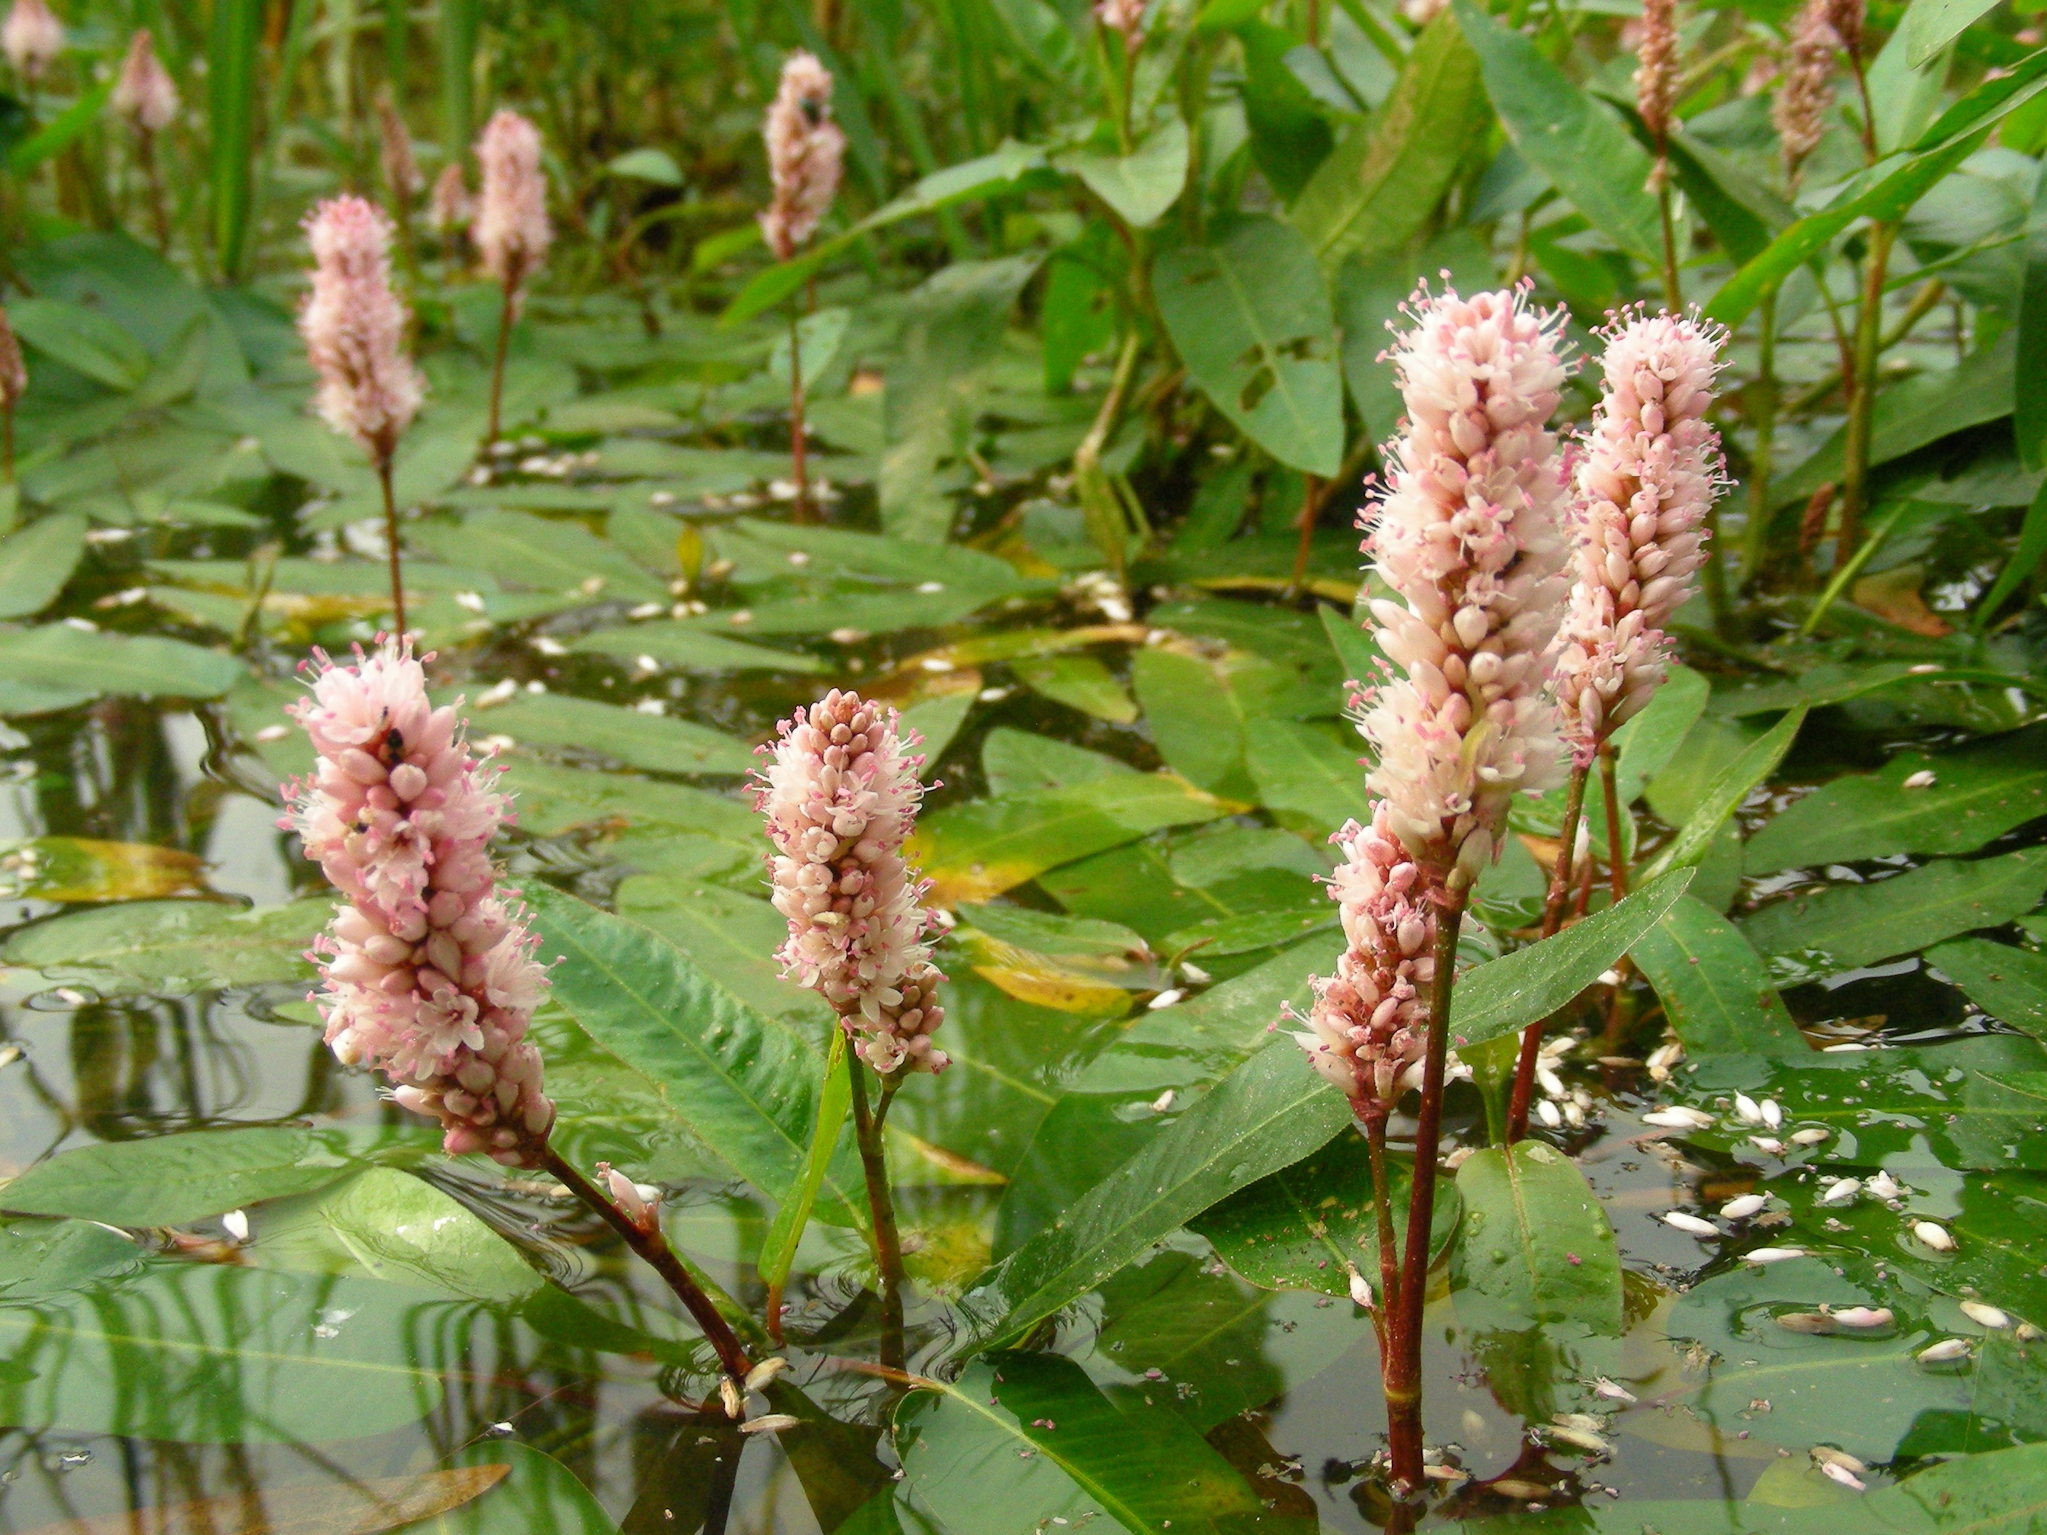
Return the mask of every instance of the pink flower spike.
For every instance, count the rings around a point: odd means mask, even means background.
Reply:
[[[1639,113],[1656,142],[1661,146],[1669,130],[1679,83],[1678,56],[1679,41],[1675,17],[1675,0],[1644,0],[1642,34],[1637,50],[1638,66],[1634,75]]]
[[[778,260],[787,261],[811,238],[835,198],[841,177],[845,138],[831,114],[832,77],[812,54],[799,50],[784,61],[777,93],[767,110],[763,130],[768,153],[772,190],[770,205],[758,216],[764,238]]]
[[[1101,25],[1121,35],[1126,49],[1133,52],[1141,45],[1146,0],[1096,0],[1095,13]]]
[[[1420,290],[1411,301],[1412,328],[1397,337],[1391,355],[1408,410],[1401,434],[1385,448],[1386,486],[1368,520],[1367,551],[1396,597],[1369,604],[1381,650],[1398,672],[1366,695],[1360,729],[1377,751],[1366,785],[1386,806],[1382,824],[1436,880],[1461,867],[1472,878],[1494,855],[1512,796],[1548,787],[1557,768],[1554,711],[1544,692],[1561,603],[1567,485],[1556,439],[1547,427],[1567,371],[1558,346],[1564,316],[1530,310],[1524,286],[1469,297]]]
[[[346,667],[320,654],[310,696],[292,707],[320,759],[311,777],[288,784],[285,820],[345,899],[312,955],[324,979],[318,1002],[336,1058],[384,1071],[401,1107],[439,1119],[449,1155],[483,1152],[505,1165],[538,1166],[555,1113],[543,1090],[543,1064],[526,1031],[547,983],[513,891],[500,888],[489,844],[510,813],[509,798],[495,789],[495,771],[472,755],[453,707],[432,707],[421,662],[406,643],[388,639]]]
[[[1381,800],[1369,829],[1351,820],[1331,838],[1345,858],[1327,884],[1339,907],[1346,947],[1331,978],[1310,977],[1315,999],[1307,1019],[1310,1030],[1296,1034],[1318,1072],[1346,1093],[1360,1117],[1387,1114],[1401,1096],[1409,1073],[1424,1057],[1434,962],[1436,910],[1425,874],[1392,831],[1390,806]]]
[[[393,228],[381,210],[365,199],[351,194],[320,203],[304,224],[316,263],[309,295],[297,322],[320,382],[317,403],[322,417],[337,431],[353,437],[381,464],[386,462],[420,407],[424,383],[403,347],[410,311],[392,287],[389,251]]]
[[[1707,419],[1727,332],[1696,317],[1624,311],[1604,332],[1603,389],[1576,473],[1581,522],[1570,608],[1558,637],[1557,690],[1562,726],[1580,766],[1588,763],[1611,732],[1646,706],[1666,674],[1673,645],[1664,627],[1693,592],[1706,557],[1706,517],[1725,482],[1718,435]]]
[[[159,134],[174,121],[180,104],[179,93],[173,80],[156,55],[152,34],[144,27],[134,33],[110,102],[116,112],[130,122],[139,133]]]
[[[444,238],[468,226],[474,211],[474,201],[467,188],[461,163],[451,160],[436,177],[429,197],[428,220],[431,227]]]
[[[540,267],[553,238],[547,207],[547,181],[542,165],[542,142],[538,130],[527,119],[508,109],[500,109],[489,119],[477,143],[476,153],[481,169],[481,189],[471,233],[488,275],[505,287],[516,290]]]
[[[1836,52],[1842,41],[1835,27],[1837,0],[1807,0],[1792,23],[1788,56],[1772,104],[1772,119],[1779,136],[1787,178],[1795,183],[1803,164],[1824,136],[1826,115],[1833,103],[1832,77]]]
[[[0,48],[19,77],[33,85],[60,56],[65,45],[64,28],[43,0],[14,0],[4,23],[0,23]]]
[[[923,794],[914,732],[904,738],[896,711],[866,702],[853,692],[835,691],[780,724],[765,770],[756,774],[756,802],[777,851],[770,859],[774,904],[787,920],[789,937],[778,953],[786,976],[820,992],[839,1014],[858,1054],[883,1076],[902,1070],[940,1071],[950,1062],[930,1041],[944,1017],[936,989],[944,977],[930,962],[931,914],[919,904],[927,887],[902,854]]]

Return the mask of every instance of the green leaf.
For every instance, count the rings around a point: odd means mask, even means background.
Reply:
[[[1091,1291],[1143,1251],[1233,1192],[1323,1146],[1351,1120],[1347,1101],[1317,1076],[1291,1041],[1281,1041],[1251,1057],[1149,1140],[1142,1150],[1077,1200],[1058,1224],[1039,1231],[985,1277],[962,1303],[974,1320],[980,1348],[1022,1340],[1041,1322]]]
[[[1190,139],[1185,119],[1173,114],[1143,136],[1129,155],[1117,156],[1082,150],[1068,153],[1054,162],[1074,173],[1132,228],[1146,228],[1157,222],[1176,201],[1186,180],[1190,153]]]
[[[1022,659],[1012,663],[1012,670],[1031,690],[1097,718],[1120,724],[1134,723],[1139,711],[1127,691],[1100,660],[1085,654],[1066,654]]]
[[[759,823],[739,800],[706,791],[616,772],[598,772],[554,764],[512,750],[499,758],[506,771],[502,786],[515,796],[522,829],[538,835],[553,835],[574,827],[619,820],[641,828],[666,828],[700,834],[736,847],[757,848]]]
[[[1352,128],[1309,179],[1289,214],[1325,271],[1333,271],[1349,257],[1364,261],[1398,252],[1427,229],[1485,118],[1478,59],[1451,16],[1439,15],[1421,32],[1384,104],[1367,120]],[[1375,431],[1391,428],[1391,418],[1371,420]],[[1409,272],[1401,298],[1414,286]]]
[[[1361,1135],[1340,1133],[1326,1145],[1299,1162],[1252,1183],[1188,1223],[1190,1229],[1208,1238],[1221,1258],[1246,1279],[1264,1288],[1313,1290],[1342,1300],[1350,1297],[1349,1266],[1354,1265],[1379,1294],[1379,1241],[1367,1146]],[[1461,1209],[1453,1187],[1439,1183],[1433,1212],[1431,1256],[1440,1256],[1456,1232]],[[1394,1229],[1403,1240],[1411,1177],[1409,1159],[1398,1159],[1389,1168]]]
[[[0,618],[19,618],[39,613],[53,601],[74,572],[85,547],[86,518],[69,512],[46,516],[0,538]]]
[[[955,1384],[925,1379],[896,1409],[895,1436],[908,1487],[952,1530],[1049,1529],[1055,1524],[1085,1527],[1102,1518],[1133,1535],[1154,1535],[1163,1529],[1211,1535],[1228,1530],[1291,1531],[1309,1527],[1268,1514],[1250,1485],[1173,1412],[1132,1401],[1119,1410],[1072,1360],[1042,1353],[1005,1353],[973,1361]]]
[[[1453,994],[1451,1032],[1453,1047],[1476,1046],[1545,1018],[1579,994],[1633,947],[1685,893],[1694,871],[1680,867],[1637,890],[1624,901],[1550,937],[1479,966],[1460,978]]]
[[[1342,391],[1336,362],[1330,354],[1335,320],[1315,253],[1293,228],[1268,217],[1241,218],[1216,231],[1209,244],[1180,247],[1162,254],[1154,269],[1155,295],[1169,335],[1198,387],[1233,424],[1282,463],[1322,476],[1336,474],[1343,450]]]
[[[2016,335],[2008,330],[1990,344],[1977,349],[1952,368],[1921,373],[1884,387],[1872,409],[1871,466],[1889,463],[1956,432],[1999,419],[2013,411]],[[1772,485],[1772,502],[1778,506],[1805,500],[1822,485],[1840,479],[1845,442],[1845,430],[1837,430],[1794,470]]]
[[[1302,42],[1293,32],[1254,17],[1241,22],[1234,30],[1242,49],[1244,64],[1240,93],[1253,161],[1280,199],[1290,202],[1298,196],[1316,168],[1331,153],[1332,133],[1323,107],[1292,68],[1288,59]]]
[[[38,1164],[0,1187],[0,1207],[17,1213],[71,1216],[136,1228],[177,1225],[219,1214],[264,1199],[305,1192],[332,1182],[350,1169],[352,1161],[336,1149],[335,1138],[288,1127],[254,1126],[235,1129],[199,1131],[78,1147]]]
[[[2047,813],[2047,732],[2029,730],[1938,755],[1906,751],[1893,756],[1878,773],[1841,776],[1794,803],[1749,839],[1744,848],[1744,869],[1751,874],[1886,857],[1902,853],[1955,854],[1971,852],[2023,823]],[[1931,786],[1903,787],[1908,779],[1927,773],[1934,775]]]
[[[677,774],[745,774],[759,764],[748,744],[704,725],[552,692],[543,694],[523,694],[479,718],[490,735],[507,735],[520,742],[592,753],[647,770]]]
[[[418,522],[406,528],[407,541],[426,547],[447,562],[479,568],[515,589],[583,594],[595,598],[668,601],[668,589],[621,550],[571,519],[543,517],[524,512],[490,509],[470,513],[460,523]]]
[[[264,11],[258,0],[224,0],[212,10],[207,46],[206,109],[209,128],[208,158],[213,254],[220,272],[232,283],[243,277],[254,213],[258,98],[260,92],[259,67]]]
[[[1897,876],[1865,884],[1836,886],[1774,902],[1738,924],[1752,945],[1786,972],[1810,976],[1834,973],[1911,952],[1977,928],[1994,927],[2035,909],[2047,887],[2047,848],[2030,848],[2002,856],[1971,861],[1941,860]]]
[[[1624,1329],[1621,1264],[1614,1236],[1596,1196],[1573,1161],[1542,1141],[1524,1140],[1507,1147],[1479,1149],[1458,1168],[1456,1183],[1464,1214],[1451,1260],[1451,1284],[1460,1323],[1468,1329],[1516,1328],[1539,1324],[1579,1323],[1602,1335],[1618,1336]]]
[[[75,142],[101,118],[117,81],[109,79],[83,92],[62,112],[31,136],[13,145],[7,152],[7,169],[17,176],[26,176],[42,163]]]
[[[1362,684],[1377,676],[1379,663],[1383,659],[1370,633],[1332,607],[1322,605],[1318,610],[1320,620],[1343,669],[1345,682]]]
[[[683,952],[644,928],[542,884],[527,889],[542,939],[540,959],[560,958],[550,972],[554,999],[600,1044],[655,1083],[679,1120],[732,1171],[776,1199],[785,1198],[801,1173],[822,1087],[823,1059],[812,1042],[748,1006],[710,980]],[[855,1226],[861,1196],[828,1178],[819,1203],[820,1218]]]
[[[1258,800],[1284,827],[1315,836],[1328,836],[1349,818],[1368,823],[1372,808],[1364,787],[1364,772],[1354,736],[1347,739],[1317,724],[1269,719],[1259,721],[1246,737],[1246,762]]]
[[[143,1250],[132,1238],[91,1220],[33,1220],[0,1222],[0,1299],[13,1302],[73,1292],[92,1279],[136,1271],[143,1262]]]
[[[2043,484],[2025,512],[2017,544],[1991,588],[1977,604],[1972,614],[1970,628],[1978,634],[2047,555],[2047,482]],[[2047,364],[2047,337],[2043,337],[2040,345],[2041,361]],[[2035,391],[2020,391],[2017,400],[2030,402]],[[2043,290],[2047,290],[2047,273],[2043,273]],[[2043,291],[2042,303],[2047,306],[2047,291]]]
[[[1480,62],[1486,89],[1509,137],[1526,161],[1544,175],[1595,226],[1625,251],[1653,264],[1661,261],[1660,221],[1655,198],[1646,190],[1653,163],[1610,106],[1577,87],[1539,52],[1532,40],[1493,21],[1469,0],[1456,0],[1455,15]]]
[[[2000,1022],[2040,1038],[2047,1038],[2047,955],[1986,939],[1966,938],[1949,941],[1925,952],[1925,963],[1943,973],[1983,1011]]]
[[[1906,9],[1901,31],[1905,40],[1906,60],[1915,69],[1929,62],[1949,43],[1995,5],[1997,0],[1913,0]]]
[[[22,340],[36,351],[112,389],[127,391],[134,389],[150,369],[150,356],[130,332],[102,311],[56,298],[30,297],[10,307],[9,318]]]
[[[1203,656],[1180,653],[1160,647],[1144,647],[1131,658],[1131,678],[1152,739],[1169,766],[1198,787],[1227,799],[1250,801],[1254,792],[1243,761],[1249,727],[1246,705],[1234,684],[1239,668],[1267,671],[1268,665],[1257,658],[1237,653],[1213,662]]]
[[[757,646],[693,625],[672,621],[658,621],[625,627],[600,629],[580,636],[569,644],[572,651],[633,659],[644,654],[660,664],[695,671],[763,671],[810,674],[824,670],[823,663],[815,657]]]
[[[1811,1050],[1786,1010],[1758,954],[1735,927],[1702,902],[1688,896],[1674,904],[1632,948],[1631,957],[1655,989],[1679,1038],[1693,1056],[1742,1052],[1766,1055],[1807,1055]]]
[[[1648,707],[1613,733],[1613,742],[1618,754],[1616,769],[1620,803],[1630,806],[1641,794],[1645,785],[1670,764],[1706,707],[1711,687],[1700,673],[1681,665],[1673,665]]]
[[[335,902],[317,896],[287,906],[247,911],[223,903],[182,900],[132,902],[75,912],[13,932],[0,950],[5,963],[36,968],[49,979],[87,985],[105,997],[142,994],[181,995],[199,991],[311,978],[305,951],[313,936],[331,920]]]
[[[224,693],[242,672],[242,664],[233,657],[173,639],[83,630],[64,623],[0,633],[0,686],[33,688],[63,702],[40,706],[56,707],[109,693],[150,697],[212,698]],[[17,711],[0,698],[0,708]],[[17,712],[36,712],[33,704]]]
[[[415,1176],[389,1167],[371,1167],[312,1197],[283,1202],[258,1213],[253,1259],[266,1267],[331,1274],[352,1274],[454,1297],[512,1303],[542,1287],[546,1279],[481,1219],[443,1191]]]
[[[931,902],[943,905],[988,899],[1057,866],[1125,843],[1164,827],[1203,823],[1225,813],[1228,806],[1171,773],[1120,775],[1082,788],[1015,795],[948,806],[923,818],[911,842],[911,855],[933,882]]]
[[[846,1036],[843,1028],[833,1028],[825,1065],[816,1123],[801,1171],[788,1197],[782,1201],[762,1244],[758,1273],[769,1290],[777,1290],[787,1278],[851,1109],[851,1084],[845,1069]]]
[[[1389,437],[1405,409],[1391,363],[1381,360],[1389,341],[1389,324],[1403,323],[1399,308],[1414,294],[1417,274],[1428,274],[1433,282],[1447,270],[1450,284],[1466,294],[1492,287],[1496,278],[1489,249],[1466,227],[1444,231],[1423,245],[1368,256],[1352,255],[1338,264],[1334,277],[1334,297],[1342,341],[1342,364],[1345,381],[1369,435]],[[1342,616],[1329,607],[1323,607],[1324,622],[1341,621]],[[1348,674],[1353,678],[1369,676],[1368,672]]]
[[[2025,369],[2027,378],[2038,378],[2047,366],[2047,167],[2043,169],[2036,180],[2024,229],[2023,272],[2017,318],[2017,366]],[[2047,466],[2047,404],[2036,390],[2019,391],[2014,400],[2014,434],[2022,463],[2035,472]]]
[[[669,187],[680,187],[685,183],[682,171],[667,151],[652,147],[641,147],[621,153],[606,163],[605,168],[610,174]]]
[[[1803,704],[1788,711],[1776,725],[1748,746],[1707,785],[1692,814],[1677,835],[1640,876],[1653,880],[1670,870],[1694,865],[1707,854],[1725,823],[1759,783],[1767,779],[1788,752],[1806,718],[1807,708]]]

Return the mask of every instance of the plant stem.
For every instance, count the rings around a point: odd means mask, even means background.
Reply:
[[[1421,1404],[1422,1313],[1427,1284],[1451,998],[1459,933],[1469,886],[1458,871],[1453,871],[1438,914],[1426,1056],[1414,1142],[1414,1167],[1394,1335],[1381,1369],[1388,1415],[1392,1482],[1396,1492],[1416,1492],[1424,1485]]]
[[[515,279],[504,282],[500,320],[494,354],[490,392],[488,418],[484,444],[486,450],[495,445],[500,436],[502,391],[510,331],[515,317],[517,285]]]
[[[791,445],[791,466],[795,492],[792,514],[795,522],[804,523],[811,520],[807,470],[807,452],[805,418],[805,387],[801,364],[799,318],[793,308],[790,315]]]
[[[1665,308],[1673,315],[1679,314],[1684,306],[1680,282],[1673,204],[1667,155],[1660,149],[1653,174],[1656,184],[1663,252],[1663,270],[1662,274]]]
[[[882,1290],[882,1331],[879,1361],[887,1368],[899,1370],[906,1368],[902,1290],[903,1273],[901,1247],[886,1164],[883,1125],[894,1088],[885,1081],[879,1106],[870,1114],[863,1065],[855,1051],[847,1051],[847,1068],[850,1074],[852,1108],[873,1226],[873,1244]]]
[[[1598,750],[1609,850],[1610,887],[1613,900],[1618,903],[1628,894],[1628,869],[1622,834],[1624,811],[1619,802],[1617,787],[1617,755],[1609,741],[1601,741]]]
[[[1559,847],[1546,894],[1541,937],[1547,939],[1559,931],[1570,890],[1570,875],[1575,863],[1575,848],[1590,768],[1574,764],[1567,785]],[[1539,1019],[1524,1029],[1513,1082],[1504,1139],[1510,1145],[1526,1135],[1537,1061],[1546,1021]]]
[[[1364,1125],[1372,1178],[1377,1225],[1380,1291],[1379,1305],[1372,1315],[1383,1361],[1391,1347],[1389,1331],[1398,1312],[1399,1280],[1399,1258],[1392,1215],[1390,1181],[1387,1174],[1385,1144],[1386,1108],[1376,1102],[1365,1118]]]
[[[160,176],[154,152],[155,135],[149,129],[138,129],[137,156],[143,170],[153,227],[159,253],[168,256],[170,248],[170,232]]]
[[[1134,321],[1126,333],[1111,382],[1093,423],[1074,455],[1073,468],[1076,491],[1089,531],[1120,581],[1123,577],[1129,540],[1126,519],[1100,467],[1100,457],[1114,431],[1136,367],[1142,341]]]
[[[1767,556],[1772,506],[1770,492],[1779,391],[1775,370],[1776,319],[1776,287],[1766,290],[1758,304],[1759,348],[1758,376],[1750,386],[1755,437],[1750,466],[1747,522],[1744,532],[1744,551],[1737,584],[1744,587],[1759,576]]]
[[[605,1220],[637,1255],[657,1271],[686,1307],[718,1355],[723,1372],[736,1381],[743,1381],[753,1366],[729,1324],[693,1278],[658,1230],[643,1229],[549,1145],[543,1146],[541,1165]]]
[[[405,598],[402,576],[400,533],[393,482],[392,449],[384,448],[376,454],[376,468],[382,493],[387,541],[387,554],[395,631],[401,639],[407,631]]]
[[[1845,428],[1842,497],[1834,555],[1837,566],[1851,558],[1860,540],[1862,518],[1866,509],[1877,364],[1880,352],[1882,305],[1888,256],[1898,227],[1894,223],[1876,222],[1870,227],[1868,252],[1865,258],[1863,293],[1854,335],[1853,364],[1854,387]]]

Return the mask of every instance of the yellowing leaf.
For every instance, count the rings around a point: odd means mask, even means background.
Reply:
[[[137,900],[188,894],[204,890],[202,859],[189,852],[143,844],[54,836],[0,844],[0,898],[33,898],[62,903]]]

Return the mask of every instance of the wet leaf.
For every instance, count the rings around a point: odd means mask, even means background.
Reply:
[[[634,660],[644,654],[660,664],[692,671],[756,671],[811,673],[823,670],[823,664],[813,657],[749,644],[727,635],[675,621],[661,620],[627,627],[600,629],[578,637],[570,645],[571,650]]]
[[[1946,943],[1925,952],[1925,962],[1948,976],[1983,1011],[2008,1026],[2028,1032],[2038,1038],[2047,1037],[2047,955],[1990,940],[1967,938]]]
[[[1003,1354],[975,1361],[956,1383],[931,1382],[905,1399],[897,1411],[896,1434],[909,1485],[953,1529],[1049,1528],[1054,1519],[1078,1526],[1101,1518],[1141,1535],[1163,1528],[1216,1533],[1226,1519],[1233,1530],[1297,1529],[1297,1522],[1266,1514],[1254,1492],[1220,1456],[1168,1410],[1118,1409],[1071,1361],[1044,1354]]]
[[[0,949],[0,961],[37,968],[50,980],[86,985],[103,996],[151,993],[174,995],[213,989],[310,978],[311,969],[303,954],[312,937],[329,922],[335,905],[331,899],[316,897],[281,907],[245,910],[223,903],[184,900],[134,902],[68,914],[14,932]]]
[[[198,1131],[81,1146],[43,1161],[0,1187],[0,1208],[24,1214],[67,1215],[135,1228],[178,1225],[266,1199],[320,1188],[344,1175],[352,1165],[333,1136],[280,1126],[253,1126],[235,1129]]]
[[[1367,1149],[1362,1133],[1340,1134],[1313,1154],[1238,1191],[1189,1223],[1189,1228],[1209,1238],[1219,1256],[1243,1277],[1264,1288],[1311,1290],[1346,1300],[1351,1296],[1349,1265],[1367,1277],[1376,1295],[1380,1288],[1378,1228]],[[1454,1184],[1439,1180],[1431,1236],[1432,1259],[1447,1248],[1459,1225],[1460,1207]],[[1411,1158],[1390,1158],[1391,1212],[1397,1242],[1404,1239]]]
[[[0,618],[17,618],[39,613],[52,602],[70,578],[85,548],[86,518],[76,513],[66,512],[45,516],[0,538]]]
[[[0,1306],[0,1418],[28,1431],[51,1429],[199,1443],[320,1441],[371,1435],[416,1420],[439,1402],[443,1388],[436,1374],[415,1364],[410,1334],[449,1304],[379,1283],[158,1260],[133,1277],[103,1280],[61,1296]]]
[[[478,725],[489,733],[508,735],[523,743],[595,753],[644,770],[680,774],[744,774],[759,764],[751,745],[704,725],[551,692],[523,695],[478,717]]]
[[[987,899],[1059,865],[1125,843],[1161,828],[1207,822],[1226,812],[1229,806],[1172,773],[1118,776],[1075,789],[1021,794],[949,806],[921,820],[909,852],[932,882],[931,902],[941,905]]]
[[[407,529],[407,538],[452,564],[477,567],[516,589],[577,594],[610,600],[667,601],[668,589],[614,545],[600,539],[574,519],[545,517],[523,512],[489,509],[471,512],[458,523],[418,522]]]
[[[737,1175],[779,1199],[792,1187],[804,1161],[822,1082],[821,1042],[757,1011],[715,983],[683,952],[647,930],[543,885],[528,889],[542,940],[540,959],[562,958],[550,972],[554,997],[597,1042],[657,1084],[677,1118]],[[836,1224],[859,1225],[854,1212],[864,1209],[864,1191],[830,1172],[818,1200],[818,1216]]]
[[[124,1514],[70,1520],[40,1527],[30,1535],[131,1535],[141,1519],[155,1535],[373,1535],[448,1513],[493,1489],[512,1472],[509,1464],[490,1464],[404,1476],[343,1480],[286,1487],[265,1486],[255,1507],[244,1493],[149,1507]]]
[[[1280,1041],[1253,1056],[1152,1137],[1138,1153],[1074,1202],[1059,1224],[1040,1230],[991,1272],[963,1302],[985,1347],[1025,1338],[1036,1325],[1086,1294],[1150,1246],[1231,1193],[1324,1145],[1351,1120],[1347,1102],[1310,1070],[1292,1041]]]
[[[1153,280],[1159,308],[1175,346],[1196,383],[1223,414],[1282,463],[1319,475],[1334,475],[1342,454],[1342,384],[1332,354],[1334,317],[1314,252],[1294,229],[1267,217],[1250,217],[1218,230],[1211,243],[1169,250],[1158,259]]]
[[[1630,954],[1654,988],[1679,1039],[1693,1055],[1741,1052],[1798,1056],[1811,1051],[1786,1010],[1760,957],[1737,929],[1706,905],[1688,896],[1675,903],[1635,944]]]
[[[1095,717],[1126,725],[1136,720],[1139,711],[1130,696],[1101,661],[1092,656],[1072,654],[1020,659],[1011,665],[1019,679],[1036,692]]]
[[[174,639],[81,629],[61,623],[0,633],[0,668],[10,689],[29,688],[66,702],[14,701],[15,695],[0,696],[0,706],[11,712],[36,712],[107,694],[204,699],[220,696],[242,672],[241,663],[231,656]]]
[[[68,1293],[94,1279],[135,1271],[141,1266],[144,1251],[134,1240],[95,1221],[72,1219],[53,1221],[37,1219],[0,1222],[0,1299],[12,1302]]]
[[[1976,928],[1993,927],[2035,909],[2047,887],[2047,848],[2034,848],[1974,861],[1940,860],[1903,874],[1861,885],[1837,885],[1775,902],[1736,924],[1755,949],[1767,958],[1782,961],[1792,973],[1813,974],[1837,972],[1916,950]]]
[[[1791,805],[1747,841],[1743,865],[1750,874],[1764,874],[1787,868],[1888,857],[1899,853],[1954,854],[1971,852],[2019,825],[2047,813],[2047,735],[2029,730],[1959,750],[1934,755],[1907,751],[1893,756],[1878,773],[1839,777]],[[1931,773],[1932,784],[1905,788],[1906,780]]]
[[[203,890],[203,860],[183,850],[144,843],[114,842],[54,835],[0,845],[0,897],[30,897],[58,903],[144,900]]]
[[[1574,1162],[1545,1143],[1533,1139],[1475,1152],[1459,1167],[1455,1182],[1464,1213],[1451,1260],[1451,1282],[1461,1324],[1472,1329],[1525,1327],[1533,1324],[1580,1323],[1602,1334],[1618,1336],[1624,1326],[1620,1256],[1603,1209]]]

